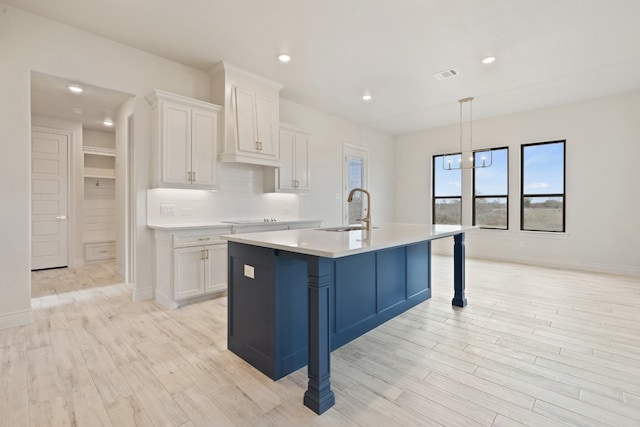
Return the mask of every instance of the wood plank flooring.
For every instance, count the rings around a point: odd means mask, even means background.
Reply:
[[[452,308],[452,259],[438,256],[433,261],[433,298],[332,353],[332,387],[336,394],[336,406],[319,417],[301,405],[306,383],[306,367],[275,383],[226,350],[226,297],[215,299],[169,311],[148,302],[131,302],[131,294],[124,284],[53,293],[32,299],[34,322],[27,326],[0,331],[0,426],[480,426],[639,426],[640,422],[640,278],[577,272],[467,259],[467,308]]]
[[[69,292],[83,289],[120,283],[122,281],[115,273],[115,262],[110,261],[102,263],[87,264],[80,268],[59,268],[33,271],[31,274],[32,284],[32,298]]]

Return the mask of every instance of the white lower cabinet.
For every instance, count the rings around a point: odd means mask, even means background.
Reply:
[[[220,243],[199,247],[191,247],[175,249],[174,254],[174,300],[181,300],[215,292],[226,290],[227,284],[226,247],[226,243]]]
[[[168,308],[176,308],[184,304],[201,300],[227,289],[227,243],[219,237],[225,234],[231,234],[232,230],[229,226],[210,229],[181,231],[155,230],[155,247],[156,281],[155,298],[157,302]]]
[[[165,308],[174,309],[182,305],[210,298],[227,289],[227,242],[220,237],[227,234],[307,228],[318,228],[321,224],[321,220],[300,220],[288,222],[241,225],[217,225],[205,228],[192,229],[177,227],[158,228],[154,230],[155,243],[154,248],[155,270],[155,300]]]

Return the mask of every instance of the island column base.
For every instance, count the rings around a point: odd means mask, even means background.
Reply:
[[[329,297],[331,281],[331,264],[327,258],[308,256],[307,261],[308,285],[309,354],[308,373],[308,388],[304,396],[304,405],[320,415],[335,404],[335,396],[330,386],[330,354],[331,350],[330,335]]]
[[[454,235],[454,297],[452,301],[452,305],[460,307],[463,307],[467,305],[467,300],[465,294],[465,233],[462,233]]]

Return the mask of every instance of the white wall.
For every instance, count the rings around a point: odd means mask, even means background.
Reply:
[[[348,143],[369,149],[369,189],[372,194],[371,210],[373,223],[393,222],[394,216],[393,202],[394,174],[394,149],[392,136],[338,117],[286,100],[280,99],[280,121],[291,123],[310,130],[312,134],[311,145],[309,150],[311,175],[310,180],[311,191],[300,196],[300,216],[304,218],[319,218],[324,220],[323,226],[336,226],[342,224],[342,156],[343,144]]]
[[[137,222],[137,247],[136,292],[151,289],[151,235],[146,226],[146,193],[150,180],[150,108],[144,97],[157,88],[204,100],[209,96],[209,79],[206,73],[28,13],[3,4],[0,16],[0,106],[0,193],[3,197],[3,205],[12,207],[0,211],[0,272],[0,328],[29,322],[31,318],[30,303],[30,128],[30,71],[37,71],[131,94],[137,97],[135,105],[136,177],[138,217]]]
[[[467,252],[469,256],[635,275],[640,275],[640,199],[637,195],[637,186],[640,181],[640,118],[638,111],[640,91],[557,107],[474,122],[474,148],[509,146],[509,231],[481,230],[467,234]],[[548,141],[566,139],[566,234],[519,232],[520,144]],[[431,169],[432,155],[458,150],[458,126],[443,128],[396,137],[396,211],[396,221],[430,223]],[[463,223],[471,223],[471,174],[466,170],[463,179]],[[433,245],[438,251],[450,251],[450,245]]]

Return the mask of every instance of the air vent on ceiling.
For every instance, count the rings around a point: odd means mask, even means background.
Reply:
[[[435,77],[439,80],[441,80],[457,76],[459,74],[455,69],[451,68],[451,69],[444,70],[434,74],[434,78]]]

